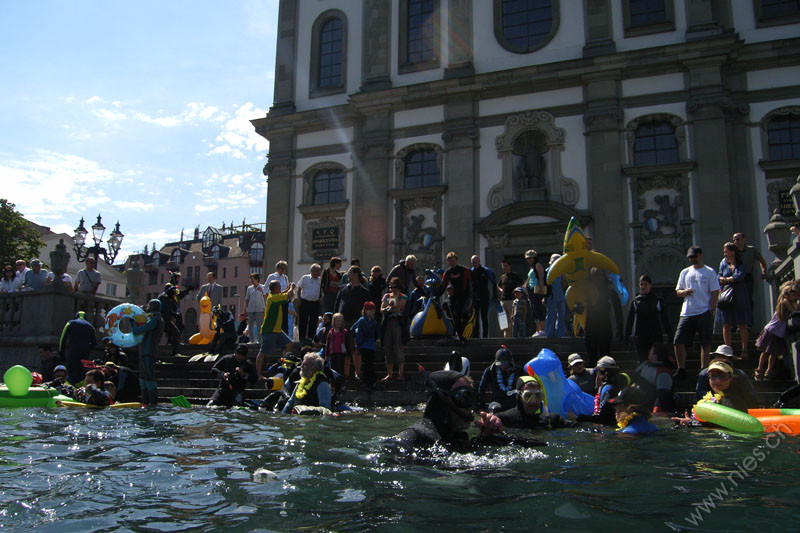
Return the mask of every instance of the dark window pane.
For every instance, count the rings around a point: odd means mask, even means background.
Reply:
[[[667,21],[665,0],[629,0],[630,18],[630,23],[631,27],[638,27],[662,23]]]
[[[404,188],[408,189],[415,188],[439,185],[441,181],[440,172],[439,168],[436,162],[437,154],[435,150],[421,150],[413,152],[406,157],[405,162],[405,175]]]
[[[534,47],[542,41],[549,33],[552,28],[552,0],[503,0],[502,12],[503,35],[508,42],[517,48],[526,49]]]
[[[406,54],[408,63],[414,63],[434,60],[434,46],[435,38],[433,22],[434,22],[434,5],[432,0],[408,0],[407,37]]]
[[[633,150],[634,154],[634,166],[675,163],[680,161],[678,146],[673,127],[669,122],[644,123],[637,128]]]
[[[326,170],[316,173],[314,180],[314,194],[313,203],[316,205],[336,203],[344,201],[343,173],[339,170]]]
[[[773,118],[769,123],[767,128],[769,151],[769,158],[772,160],[779,160],[797,158],[800,153],[800,115],[792,115],[787,117]]]
[[[339,18],[332,18],[323,25],[320,32],[319,66],[318,77],[318,88],[336,87],[342,83],[341,71],[343,43],[342,22]]]
[[[800,13],[800,1],[796,0],[761,0],[761,14],[763,19],[768,19],[777,18]]]

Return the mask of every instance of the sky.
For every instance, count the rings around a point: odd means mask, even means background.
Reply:
[[[118,261],[155,243],[157,247],[179,239],[182,228],[190,239],[194,229],[225,224],[264,223],[266,218],[266,182],[262,172],[269,143],[256,134],[249,120],[264,116],[272,104],[278,0],[193,1],[42,0],[34,2],[0,0],[0,198],[9,199],[28,220],[71,235],[82,216],[88,231],[100,212],[107,237],[117,220],[125,236]]]

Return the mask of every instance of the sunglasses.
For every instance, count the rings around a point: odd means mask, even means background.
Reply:
[[[709,374],[708,377],[710,381],[726,381],[733,378],[731,377],[733,376],[726,374],[719,373],[715,373],[713,374]]]

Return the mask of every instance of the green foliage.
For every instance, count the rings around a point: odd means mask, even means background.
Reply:
[[[39,232],[27,221],[23,218],[22,214],[15,210],[15,205],[4,199],[0,199],[0,265],[12,264],[18,259],[23,259],[27,261],[38,256],[39,252],[45,245],[40,236]]]

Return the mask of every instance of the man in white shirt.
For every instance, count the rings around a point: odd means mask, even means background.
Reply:
[[[707,366],[710,358],[711,344],[711,338],[713,331],[713,315],[720,289],[717,273],[711,268],[703,264],[703,250],[698,246],[692,246],[686,253],[691,265],[680,272],[675,294],[683,300],[680,318],[676,331],[674,341],[674,349],[678,365],[678,369],[675,374],[675,379],[682,379],[685,375],[686,346],[692,344],[696,333],[698,334],[701,346],[701,359],[702,369]]]
[[[268,292],[268,288],[271,281],[278,280],[281,284],[281,292],[285,292],[289,284],[288,277],[286,273],[288,269],[288,263],[282,260],[277,262],[275,266],[276,272],[272,273],[267,277],[266,281],[262,286],[264,291]]]
[[[256,272],[250,275],[251,285],[247,287],[245,299],[246,301],[246,310],[248,318],[248,326],[250,334],[250,342],[261,343],[261,326],[263,322],[265,309],[264,286],[259,283],[261,277]]]
[[[85,268],[78,271],[75,279],[74,290],[76,292],[96,294],[97,291],[101,282],[101,278],[100,274],[96,269],[96,260],[92,257],[88,257],[85,262]]]
[[[21,280],[19,281],[20,285],[24,282],[26,273],[30,270],[27,266],[26,260],[18,259],[15,263],[16,270],[15,277]]]
[[[299,300],[299,309],[298,334],[300,339],[313,339],[316,329],[321,307],[321,292],[320,288],[322,267],[316,263],[310,266],[309,274],[303,276],[297,284],[297,296]]]

